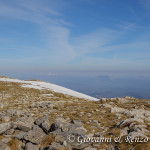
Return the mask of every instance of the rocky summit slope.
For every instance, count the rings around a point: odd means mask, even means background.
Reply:
[[[150,144],[149,140],[150,136],[150,100],[142,100],[130,97],[118,98],[108,98],[110,99],[103,98],[99,100],[83,94],[48,83],[40,81],[23,81],[4,77],[0,77],[0,150],[81,150],[150,150]]]

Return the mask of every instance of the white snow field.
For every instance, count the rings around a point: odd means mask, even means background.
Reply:
[[[0,81],[11,82],[22,83],[22,87],[30,88],[39,89],[39,90],[42,89],[46,89],[56,92],[65,94],[76,97],[81,98],[87,99],[89,100],[98,101],[99,99],[83,94],[67,88],[60,86],[50,83],[39,81],[27,81],[15,79],[13,79],[2,77],[1,79],[0,77]]]

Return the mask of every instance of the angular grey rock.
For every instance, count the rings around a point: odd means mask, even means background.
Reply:
[[[68,148],[69,146],[72,149],[83,149],[89,146],[88,145],[87,143],[82,143],[80,146],[77,140],[74,140],[76,141],[70,143],[68,139],[68,135],[71,135],[75,137],[75,139],[76,139],[80,136],[85,136],[86,129],[83,127],[80,120],[78,121],[75,120],[71,121],[71,123],[66,122],[66,120],[62,118],[57,118],[59,119],[56,119],[54,123],[51,125],[55,126],[52,128],[54,129],[52,133],[51,131],[53,137],[55,138],[55,142],[60,143],[60,145],[63,145]]]
[[[27,133],[28,132],[25,132],[21,131],[20,133],[12,135],[5,135],[6,138],[15,138],[19,140],[22,140]]]
[[[2,134],[8,130],[12,128],[12,124],[10,123],[2,123],[4,124],[0,124],[0,134]]]
[[[2,142],[0,142],[0,150],[12,150],[7,146],[8,145]]]
[[[86,129],[85,128],[81,126],[77,126],[73,124],[71,126],[70,124],[68,131],[70,134],[81,135],[85,135]]]
[[[81,120],[73,120],[70,122],[78,126],[82,126],[82,124]]]
[[[54,131],[60,129],[64,132],[64,131],[68,131],[68,127],[70,124],[69,122],[68,124],[64,118],[59,118],[57,119],[56,119],[54,123],[52,123],[50,131]]]
[[[66,148],[64,146],[58,143],[54,142],[49,146],[49,149],[47,150],[56,150]]]
[[[64,124],[59,124],[59,129],[56,123],[56,126],[54,122],[54,127],[55,131],[52,132],[52,134],[55,138],[56,135],[61,135],[66,137],[66,136],[71,134],[76,135],[85,135],[86,129],[84,127],[69,123],[68,125],[68,123],[66,124],[62,123]]]
[[[22,132],[24,131],[20,132],[19,134],[13,135],[13,137],[19,140],[23,139],[24,137],[27,133],[28,132]]]
[[[70,145],[72,149],[76,149],[74,150],[78,149],[76,150],[84,149],[88,147],[88,143],[82,143],[81,146],[77,140],[76,140],[73,142],[67,142],[67,146],[69,146]],[[77,139],[77,137],[75,138]]]
[[[44,121],[48,120],[48,117],[47,116],[43,116],[40,120],[39,118],[35,120],[35,124],[37,125],[41,125]]]
[[[123,120],[116,126],[120,128],[127,127],[128,125],[128,127],[132,125],[132,124],[136,124],[136,122],[138,122],[143,123],[143,119],[137,118],[131,118]]]
[[[14,128],[18,128],[19,129],[26,132],[31,130],[34,124],[34,119],[31,117],[20,117],[22,118],[17,118],[13,123]]]
[[[12,140],[12,138],[3,138],[1,141],[1,142],[6,144]]]
[[[6,146],[5,150],[12,150],[8,147],[10,146]]]
[[[64,136],[64,132],[61,132],[61,129],[57,129],[56,131],[51,132],[52,136],[55,137],[58,135],[60,135]],[[66,134],[65,133],[65,135],[66,135]]]
[[[4,122],[9,122],[10,121],[10,117],[6,116],[2,116],[4,117],[1,117],[1,121]]]
[[[5,150],[7,146],[8,145],[2,142],[0,142],[0,150]]]
[[[16,116],[18,116],[22,114],[23,112],[24,111],[13,109],[9,109],[7,110],[6,111],[6,115],[10,117],[18,115]]]
[[[41,119],[36,119],[34,123],[36,124],[34,125],[40,125],[42,123]]]
[[[126,112],[127,111],[129,110],[123,108],[117,107],[112,107],[111,109],[111,113],[121,113],[121,114]]]
[[[55,120],[54,124],[52,124],[53,126],[53,130],[56,130],[61,129],[62,132],[67,132],[75,134],[80,134],[78,135],[82,134],[85,134],[86,131],[85,128],[83,128],[80,122],[82,121],[75,121],[75,120],[70,123],[66,122],[66,120],[62,118],[59,118]]]
[[[10,135],[14,133],[15,131],[13,128],[8,130],[5,132],[5,135]]]
[[[43,122],[41,125],[41,129],[42,128],[44,132],[48,134],[50,130],[51,126],[51,123],[49,121],[45,121],[47,122]]]
[[[41,121],[40,119],[36,119],[34,123],[34,124],[39,126],[42,122]]]
[[[25,146],[25,150],[39,150],[39,147],[38,146],[31,143],[27,143]]]
[[[55,123],[55,128],[61,129],[65,127],[63,126],[69,126],[69,122],[68,124],[64,118],[59,118],[55,120],[54,125]]]
[[[46,134],[48,134],[51,128],[52,123],[50,122],[48,118],[43,119],[45,120],[42,119],[42,122],[40,126]]]
[[[40,143],[45,139],[46,135],[41,128],[40,128],[36,125],[35,125],[32,130],[31,130],[24,136],[24,140],[29,141],[34,144],[39,144]]]
[[[148,140],[148,138],[145,134],[137,132],[130,132],[128,135],[128,137],[132,137],[130,138],[135,139],[137,137],[147,138]]]
[[[120,136],[124,136],[128,135],[129,128],[127,127],[123,128],[120,132]]]
[[[94,149],[90,147],[87,147],[83,150],[97,150],[97,148]]]
[[[60,135],[56,135],[55,138],[55,142],[62,144],[63,144],[66,139],[64,136]]]

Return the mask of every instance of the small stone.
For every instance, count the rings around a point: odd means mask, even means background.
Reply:
[[[89,147],[88,147],[83,150],[93,150]]]
[[[34,123],[37,125],[40,125],[42,123],[41,119],[36,119]]]
[[[66,139],[66,138],[60,135],[56,135],[55,138],[55,142],[62,144],[63,144]]]
[[[102,101],[106,102],[107,98],[101,98],[100,101]]]
[[[10,117],[5,116],[1,118],[2,122],[9,122],[10,121]]]
[[[54,150],[63,149],[64,147],[64,146],[58,143],[54,142],[50,145],[50,146],[48,150]]]
[[[39,118],[35,120],[35,124],[38,125],[40,125],[44,122],[48,120],[48,117],[47,116],[43,116],[40,120]]]
[[[12,124],[10,123],[2,123],[4,124],[0,124],[0,134],[2,134],[8,130],[12,128]]]
[[[0,141],[6,144],[12,140],[12,138],[4,138]]]
[[[48,119],[44,121],[40,126],[46,134],[48,134],[50,130],[52,122],[51,124],[50,121]]]
[[[11,117],[14,116],[18,116],[22,114],[23,112],[24,111],[13,109],[10,109],[6,110],[6,112],[7,116]]]
[[[124,136],[128,135],[128,131],[129,129],[130,128],[127,127],[123,128],[120,132],[120,136]]]
[[[68,128],[70,124],[69,122],[68,124],[64,118],[59,118],[55,120],[55,121],[51,126],[51,131],[54,131],[60,129],[64,132],[64,131],[68,131]]]
[[[14,128],[18,128],[19,129],[26,132],[31,130],[34,124],[34,119],[31,117],[20,117],[22,118],[17,118],[13,123]]]
[[[39,147],[38,146],[31,143],[27,143],[25,146],[25,150],[39,150]]]
[[[14,129],[10,129],[6,131],[5,134],[6,135],[10,135],[14,133],[16,131]]]
[[[81,120],[73,120],[70,122],[76,125],[81,126],[82,125]]]
[[[13,136],[14,137],[19,140],[23,139],[24,137],[27,133],[28,132],[22,132],[24,131],[20,132],[20,133]]]
[[[29,141],[34,144],[39,144],[40,143],[45,139],[46,135],[43,131],[42,129],[35,125],[32,130],[31,130],[24,136],[24,140]]]
[[[10,146],[6,146],[5,150],[12,150],[8,147]]]
[[[0,150],[12,150],[7,146],[8,145],[2,142],[0,142]]]

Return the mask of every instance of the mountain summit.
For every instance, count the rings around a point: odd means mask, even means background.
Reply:
[[[132,97],[108,98],[97,99],[54,84],[48,83],[41,81],[26,81],[4,77],[0,77],[0,150],[102,150],[127,150],[131,149],[138,150],[149,150],[150,144],[149,137],[150,139],[150,100],[143,100]]]

